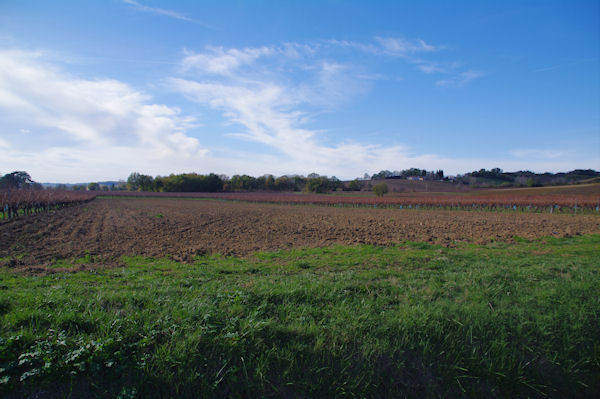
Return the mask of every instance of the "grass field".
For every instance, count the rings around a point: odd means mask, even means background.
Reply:
[[[600,235],[591,235],[568,238],[546,238],[531,242],[518,239],[516,243],[462,244],[454,249],[412,242],[390,247],[358,246],[256,253],[246,258],[212,256],[198,257],[192,265],[164,259],[122,258],[123,266],[76,271],[80,263],[94,264],[91,255],[70,264],[56,263],[56,267],[73,267],[73,271],[31,276],[4,266],[0,271],[0,394],[11,397],[216,397],[593,397],[600,393]]]

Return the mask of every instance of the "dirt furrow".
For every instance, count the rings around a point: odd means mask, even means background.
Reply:
[[[463,211],[342,208],[168,199],[97,199],[90,203],[58,211],[54,213],[15,220],[0,224],[0,258],[19,258],[21,263],[42,264],[58,259],[82,257],[86,254],[96,255],[99,259],[114,259],[124,255],[169,256],[184,260],[200,254],[211,253],[246,255],[258,250],[271,250],[295,247],[320,247],[337,243],[347,245],[362,243],[388,245],[409,240],[451,245],[459,241],[470,241],[480,243],[501,240],[512,240],[514,236],[529,238],[544,236],[563,236],[588,233],[600,233],[600,215],[572,215]]]

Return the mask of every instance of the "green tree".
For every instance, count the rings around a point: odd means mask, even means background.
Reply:
[[[146,175],[141,174],[136,172],[130,174],[127,180],[127,188],[131,191],[154,191],[154,180],[152,176]]]
[[[223,182],[219,176],[213,173],[206,175],[199,175],[195,173],[188,173],[186,174],[172,175],[160,178],[163,185],[162,190],[166,192],[217,192],[223,190]]]
[[[265,180],[264,181],[264,189],[267,190],[272,190],[274,189],[275,181],[274,176],[269,174],[264,176]]]
[[[389,191],[388,187],[386,183],[378,183],[380,184],[376,184],[373,188],[373,192],[379,197],[383,197]]]
[[[154,180],[152,176],[146,175],[140,175],[138,180],[139,188],[140,186],[140,191],[144,191],[146,192],[150,191],[154,191]]]
[[[139,187],[138,181],[140,174],[141,173],[136,172],[132,172],[129,176],[127,180],[127,189],[131,191],[137,191]]]
[[[99,191],[100,189],[100,185],[98,183],[94,182],[88,184],[87,189],[90,191]]]
[[[315,177],[313,178],[309,177],[306,183],[305,190],[308,192],[320,193],[324,193],[328,191],[330,186],[328,177],[323,176],[321,177]]]

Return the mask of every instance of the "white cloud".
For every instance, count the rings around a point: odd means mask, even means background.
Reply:
[[[382,54],[383,52],[380,46],[370,43],[365,43],[353,41],[332,39],[328,39],[321,42],[330,46],[337,47],[354,49],[362,52],[376,54]]]
[[[422,63],[417,66],[418,69],[427,74],[436,73],[442,73],[446,72],[446,69],[442,67],[435,63]]]
[[[398,55],[400,56],[414,53],[425,52],[434,52],[440,50],[442,46],[435,46],[427,43],[423,40],[419,39],[415,40],[407,40],[402,38],[384,37],[377,37],[376,40],[385,54],[392,55]]]
[[[348,48],[352,48],[362,52],[370,53],[378,55],[395,56],[405,57],[417,53],[423,53],[436,52],[444,48],[443,46],[430,45],[421,39],[411,40],[395,37],[375,37],[374,43],[366,43],[354,41],[332,39],[323,41],[327,45]]]
[[[195,82],[190,80],[172,79],[173,89],[181,92],[196,101],[222,111],[224,116],[231,122],[241,124],[246,128],[246,132],[236,136],[267,145],[276,149],[290,161],[302,164],[302,171],[309,165],[314,169],[325,171],[339,170],[343,164],[355,162],[363,163],[374,158],[371,153],[376,148],[347,143],[329,147],[319,143],[318,137],[321,132],[302,128],[302,119],[305,113],[301,109],[300,99],[295,97],[289,88],[265,82],[261,87],[253,87]]]
[[[108,79],[91,80],[70,76],[53,65],[45,63],[40,54],[15,51],[1,51],[0,56],[0,109],[16,123],[38,128],[35,134],[27,134],[32,140],[39,141],[51,132],[58,137],[54,147],[47,149],[48,161],[58,162],[61,151],[49,151],[53,148],[64,148],[69,142],[70,153],[82,152],[86,148],[102,149],[109,153],[120,148],[129,148],[129,155],[122,159],[134,169],[138,161],[134,156],[142,152],[149,155],[144,159],[162,159],[203,157],[208,151],[201,148],[197,139],[185,133],[193,124],[193,119],[181,116],[177,108],[151,103],[151,97],[119,81]],[[6,156],[0,163],[3,169],[9,167]],[[81,157],[82,167],[87,164]],[[19,153],[14,145],[13,153]],[[113,162],[107,158],[104,163]],[[10,141],[5,136],[2,141]],[[22,155],[27,156],[26,150]]]
[[[275,49],[268,47],[237,49],[224,50],[223,47],[208,47],[208,53],[197,53],[187,52],[182,62],[182,66],[185,71],[192,69],[196,69],[202,72],[210,73],[220,75],[229,75],[241,66],[251,64],[257,59],[262,56],[267,56],[274,53]]]

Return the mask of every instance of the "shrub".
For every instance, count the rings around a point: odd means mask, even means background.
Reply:
[[[378,183],[380,184],[376,184],[373,188],[373,192],[379,197],[381,197],[385,195],[389,191],[388,187],[386,183]]]

